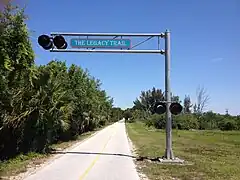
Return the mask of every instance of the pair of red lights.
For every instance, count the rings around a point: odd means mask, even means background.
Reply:
[[[172,102],[169,108],[170,112],[174,115],[177,115],[181,113],[183,108],[181,104],[174,102],[173,104]],[[154,107],[154,113],[161,114],[165,113],[166,111],[166,103],[162,102],[159,102],[155,104]]]
[[[66,49],[67,47],[67,43],[64,38],[63,36],[59,35],[55,36],[54,38],[50,37],[47,35],[42,35],[38,37],[38,44],[43,47],[42,48],[46,50],[50,50],[50,49],[54,48],[54,46],[58,49]]]

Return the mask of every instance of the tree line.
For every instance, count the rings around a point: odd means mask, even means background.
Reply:
[[[178,102],[183,105],[183,110],[181,114],[177,115],[172,115],[172,126],[174,129],[187,130],[193,129],[206,130],[216,129],[223,130],[240,130],[240,115],[236,116],[231,116],[226,110],[226,114],[221,114],[210,111],[204,112],[207,106],[210,98],[205,89],[199,87],[197,90],[196,103],[192,104],[191,101],[190,96],[185,96],[183,103],[178,96],[172,95],[172,100]],[[165,100],[165,96],[163,91],[161,89],[157,89],[154,87],[151,89],[146,91],[142,91],[139,97],[133,102],[134,104],[132,108],[128,108],[124,113],[124,118],[129,120],[127,122],[142,121],[148,126],[152,126],[159,129],[165,129],[166,121],[165,114],[159,115],[153,112],[153,104],[156,102]]]
[[[35,57],[29,37],[24,10],[9,4],[0,12],[0,160],[7,159],[21,153],[27,153],[31,151],[38,152],[46,152],[51,144],[60,141],[66,141],[72,139],[85,132],[94,130],[99,127],[121,119],[123,112],[120,108],[113,107],[113,99],[107,95],[105,91],[101,89],[101,81],[91,76],[89,72],[74,64],[69,67],[67,67],[65,62],[54,60],[45,65],[36,65],[34,61]]]

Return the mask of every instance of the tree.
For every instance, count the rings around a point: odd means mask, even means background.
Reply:
[[[196,102],[193,107],[193,111],[196,115],[197,111],[197,107]]]
[[[137,109],[145,111],[150,114],[153,112],[153,107],[155,102],[156,103],[158,101],[163,101],[164,99],[164,95],[161,89],[157,89],[154,87],[153,86],[152,90],[142,91],[140,96],[138,100],[138,98],[133,102],[134,104],[134,109]]]
[[[184,101],[184,108],[183,109],[184,113],[191,113],[191,108],[192,106],[190,96],[185,96]]]
[[[204,110],[207,106],[209,102],[210,98],[206,91],[207,90],[203,87],[201,87],[199,86],[196,93],[197,95],[196,110],[197,113],[202,114]]]
[[[24,23],[25,19],[24,11],[8,4],[5,8],[3,12],[0,12],[1,31],[0,36],[0,155],[0,160],[9,158],[21,153],[26,153],[30,151],[41,152],[45,152],[49,150],[49,145],[55,142],[72,139],[84,132],[93,130],[98,127],[117,120],[116,115],[111,117],[113,111],[113,99],[107,95],[105,91],[101,89],[101,84],[100,80],[91,76],[89,72],[76,65],[67,66],[65,62],[54,60],[45,65],[38,66],[34,64],[34,55],[29,38],[26,24]]]
[[[113,107],[112,109],[111,116],[112,120],[115,121],[119,120],[123,118],[123,112],[124,112],[121,108],[117,107]]]
[[[134,103],[134,105],[133,109],[137,109],[145,111],[149,115],[154,113],[154,104],[157,102],[161,101],[165,101],[165,95],[161,89],[157,89],[154,87],[151,89],[153,90],[141,91],[140,97],[136,99],[133,103]],[[172,96],[172,101],[180,102],[180,100],[178,96]]]
[[[14,7],[9,4],[8,3],[0,13],[0,22],[1,26],[0,41],[0,106],[0,139],[2,140],[0,144],[0,154],[4,156],[5,153],[10,154],[14,154],[18,148],[18,145],[23,141],[20,141],[22,130],[17,128],[24,125],[25,120],[22,120],[35,110],[32,109],[26,110],[26,101],[28,101],[27,96],[23,98],[22,96],[25,92],[26,95],[29,94],[28,88],[32,82],[35,77],[35,69],[33,65],[34,61],[34,55],[29,38],[27,28],[24,22],[26,18],[23,10],[19,10],[18,7]],[[5,149],[2,151],[2,147]]]
[[[181,104],[181,101],[179,96],[176,96],[171,93],[171,101],[176,102]],[[165,95],[164,93],[164,97],[165,99]]]
[[[130,120],[128,119],[132,118],[132,113],[128,110],[124,112],[123,116],[125,119],[126,120]]]

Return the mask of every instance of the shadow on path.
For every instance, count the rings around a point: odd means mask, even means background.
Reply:
[[[159,157],[153,158],[147,157],[137,156],[139,157],[135,156],[126,154],[116,153],[106,153],[90,152],[83,152],[67,151],[52,151],[51,154],[72,154],[87,155],[87,154],[94,155],[100,155],[115,156],[119,156],[131,158],[136,159],[138,161],[149,160],[154,161],[158,161],[160,160],[158,159],[163,157]]]

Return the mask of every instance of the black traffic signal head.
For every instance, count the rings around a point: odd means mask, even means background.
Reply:
[[[162,114],[166,112],[166,104],[162,102],[157,102],[154,107],[154,112],[158,114]]]
[[[63,36],[59,35],[58,35],[53,38],[53,42],[56,47],[56,48],[61,49],[66,49],[67,47],[67,43],[64,38]]]
[[[177,103],[171,103],[170,108],[169,108],[171,113],[175,115],[177,115],[181,113],[183,108],[181,104]]]
[[[39,45],[43,47],[45,50],[49,50],[49,49],[53,48],[53,44],[49,36],[45,35],[42,35],[38,37],[38,41]]]

